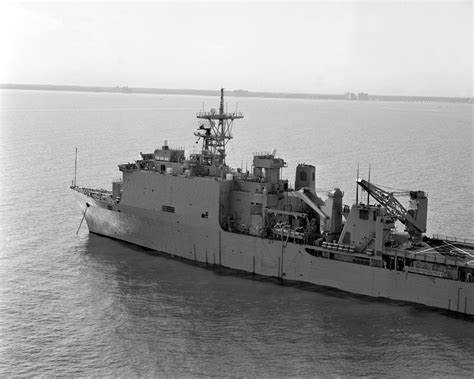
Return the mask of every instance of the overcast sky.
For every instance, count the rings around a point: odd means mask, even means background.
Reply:
[[[409,1],[375,2],[342,2],[315,1],[298,3],[292,2],[222,2],[96,3],[13,3],[0,5],[0,83],[72,84],[83,85],[210,89],[218,88],[311,93],[342,93],[346,91],[403,95],[472,96],[473,80],[473,6],[471,1],[455,2],[413,2]]]

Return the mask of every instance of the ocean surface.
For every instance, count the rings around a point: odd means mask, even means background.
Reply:
[[[474,373],[474,322],[419,305],[376,300],[330,290],[276,284],[271,280],[255,280],[154,255],[142,248],[88,233],[85,223],[77,236],[81,213],[68,188],[74,175],[74,149],[79,148],[77,180],[79,186],[111,188],[111,181],[121,175],[116,165],[137,160],[140,152],[151,152],[166,139],[170,146],[184,146],[188,154],[198,148],[193,132],[198,126],[196,112],[218,106],[217,97],[24,91],[4,91],[0,91],[0,190],[0,376],[278,376],[470,376]],[[227,109],[243,111],[245,118],[234,123],[234,136],[228,147],[230,165],[250,169],[253,152],[276,150],[289,164],[282,174],[292,182],[297,162],[317,165],[317,188],[322,193],[337,186],[345,192],[345,204],[354,202],[357,165],[361,165],[361,177],[367,178],[370,164],[371,181],[391,188],[406,190],[424,189],[429,195],[428,233],[473,238],[473,106],[466,104],[332,101],[247,98],[227,98]]]

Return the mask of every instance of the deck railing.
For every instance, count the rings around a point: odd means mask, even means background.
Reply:
[[[447,241],[454,242],[469,244],[474,245],[474,239],[470,238],[462,238],[453,236],[449,236],[438,234],[433,234],[432,237],[434,239],[443,240]]]

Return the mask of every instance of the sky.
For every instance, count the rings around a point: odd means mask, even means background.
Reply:
[[[131,2],[125,3],[103,2],[1,3],[0,8],[0,83],[59,84],[164,88],[216,89],[221,87],[254,91],[339,94],[348,91],[374,94],[473,97],[473,3],[469,1],[317,1],[295,2],[199,2],[169,1],[165,2]]]

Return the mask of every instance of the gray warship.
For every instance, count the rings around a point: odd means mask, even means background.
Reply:
[[[224,112],[224,92],[222,88],[219,109],[196,113],[201,125],[194,134],[202,143],[202,149],[186,158],[184,149],[173,149],[166,144],[150,153],[141,153],[141,158],[134,163],[119,164],[123,179],[112,182],[112,191],[79,187],[74,179],[71,188],[78,202],[90,232],[124,241],[171,255],[207,265],[218,266],[285,281],[303,282],[368,296],[416,303],[468,315],[474,315],[474,242],[426,235],[428,201],[426,193],[419,190],[407,192],[409,203],[406,207],[391,193],[365,179],[357,179],[357,185],[367,196],[367,202],[360,201],[358,192],[353,206],[343,205],[343,193],[339,188],[329,191],[323,200],[315,191],[315,165],[297,164],[293,189],[280,173],[287,163],[273,152],[254,154],[251,172],[229,167],[226,163],[226,145],[232,137],[233,122],[244,117],[241,113]],[[396,231],[396,221],[405,225],[405,232]],[[368,196],[375,200],[371,205]]]

